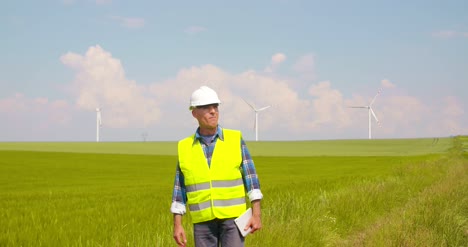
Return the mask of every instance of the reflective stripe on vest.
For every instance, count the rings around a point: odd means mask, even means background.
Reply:
[[[233,180],[217,181],[212,181],[212,187],[214,188],[233,187],[241,185],[243,185],[243,181],[241,177],[240,179]],[[204,183],[191,185],[186,186],[186,191],[189,192],[194,192],[202,190],[210,189],[210,183],[208,182]]]
[[[241,146],[241,135],[239,131],[223,129],[223,134],[224,140],[218,139],[216,142],[211,161],[211,166],[208,166],[203,150],[198,140],[196,140],[194,135],[179,142],[178,148],[179,156],[179,164],[185,180],[187,196],[187,202],[192,218],[193,223],[206,221],[217,218],[221,219],[226,218],[233,218],[238,216],[244,212],[246,207],[245,195],[245,191],[241,174],[240,167],[242,161]]]
[[[213,201],[213,205],[216,207],[220,207],[235,206],[239,204],[241,204],[246,203],[245,198],[246,197],[243,197],[234,199],[226,200],[215,200]],[[207,201],[202,203],[189,205],[189,207],[190,211],[199,211],[211,207],[211,201]]]

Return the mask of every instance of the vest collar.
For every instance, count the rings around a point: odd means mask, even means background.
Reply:
[[[218,124],[217,129],[217,130],[215,134],[214,138],[218,138],[222,141],[224,141],[223,131],[221,127]],[[199,132],[200,127],[198,127],[195,133],[194,143],[193,143],[194,145],[196,141],[200,141],[202,137],[201,136]]]

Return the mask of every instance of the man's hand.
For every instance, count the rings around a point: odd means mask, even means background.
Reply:
[[[244,230],[247,231],[250,227],[251,229],[250,233],[254,233],[255,231],[260,230],[262,226],[261,221],[261,220],[260,216],[257,216],[253,215],[250,219]]]
[[[187,243],[187,241],[184,229],[182,225],[182,215],[174,215],[174,228],[173,237],[179,247],[185,247]]]
[[[252,201],[252,216],[246,226],[244,230],[247,231],[250,227],[251,229],[250,233],[254,233],[256,231],[261,229],[262,225],[261,221],[261,217],[260,200],[254,200],[256,201]]]

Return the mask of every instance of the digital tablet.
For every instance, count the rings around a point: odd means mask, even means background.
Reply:
[[[244,231],[244,229],[247,224],[252,216],[252,210],[253,209],[249,208],[244,213],[234,220],[239,230],[243,237],[247,236],[250,233],[251,229],[250,227],[247,231]]]

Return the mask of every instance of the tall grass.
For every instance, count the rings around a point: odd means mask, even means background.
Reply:
[[[465,160],[448,159],[446,164],[443,159],[423,161],[397,166],[389,173],[384,172],[379,176],[366,177],[365,174],[351,174],[345,178],[340,178],[322,181],[302,181],[274,186],[265,185],[266,194],[271,196],[266,197],[263,203],[264,229],[251,239],[250,246],[446,246],[463,246],[468,243],[467,198],[468,165]],[[422,226],[435,238],[430,242],[426,242],[427,236],[411,234]],[[413,232],[407,230],[407,223],[411,224]],[[449,194],[443,193],[449,191],[453,192]]]
[[[247,246],[468,246],[468,161],[463,151],[468,139],[460,138],[454,140],[453,148],[445,153],[407,156],[380,156],[286,157],[254,156],[265,198],[262,202],[263,229],[247,238]],[[10,151],[0,151],[0,242],[1,246],[175,246],[172,236],[172,216],[169,211],[176,156],[153,155]],[[191,221],[188,216],[183,220],[189,239],[189,246],[193,246]]]
[[[160,236],[161,232],[167,233],[170,225],[167,203],[170,199],[170,190],[172,178],[168,176],[174,172],[174,157],[158,156],[160,157],[143,156],[49,153],[23,152],[2,152],[0,163],[0,198],[1,219],[0,228],[0,246],[135,246],[135,242],[141,246],[149,246],[158,243],[162,246],[169,246],[169,242],[163,243],[169,238]]]

